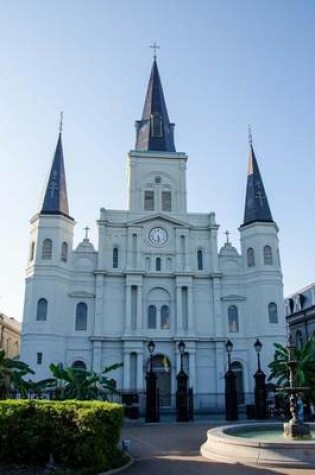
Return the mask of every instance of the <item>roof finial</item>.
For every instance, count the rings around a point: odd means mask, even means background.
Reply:
[[[156,50],[161,48],[160,47],[160,46],[157,45],[155,41],[153,44],[154,45],[150,45],[150,49],[151,47],[154,51],[153,59],[156,60]]]
[[[253,145],[252,132],[250,124],[248,126],[248,134],[249,146],[252,147]]]
[[[230,233],[227,229],[224,234],[226,235],[226,244],[229,244],[230,243],[229,238]]]
[[[90,229],[87,225],[84,229],[85,233],[85,238],[83,239],[88,240],[89,240],[89,238],[88,233]]]
[[[60,115],[59,127],[59,131],[60,135],[62,133],[63,125],[63,113],[61,110]]]

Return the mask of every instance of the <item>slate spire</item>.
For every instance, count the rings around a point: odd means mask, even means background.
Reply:
[[[146,95],[142,118],[140,121],[136,121],[136,142],[135,149],[138,151],[156,151],[175,152],[174,137],[174,124],[170,123],[165,102],[162,86],[157,66],[156,57],[154,56],[152,68]]]
[[[57,144],[46,189],[45,191],[43,203],[39,214],[46,215],[48,214],[53,215],[63,215],[70,218],[69,214],[69,210],[64,163],[63,157],[62,136],[62,117],[61,120]]]
[[[262,179],[260,174],[251,139],[250,136],[250,149],[248,165],[248,171],[246,195],[244,219],[242,226],[244,226],[254,222],[273,222],[271,213],[264,187]]]

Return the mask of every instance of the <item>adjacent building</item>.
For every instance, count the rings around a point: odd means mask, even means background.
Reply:
[[[7,358],[17,358],[20,353],[21,331],[21,323],[12,317],[8,317],[2,313],[0,313],[0,351],[4,350]]]
[[[300,349],[304,346],[306,342],[310,337],[315,336],[315,283],[314,283],[292,294],[285,299],[285,313],[290,333],[296,346]]]
[[[52,362],[99,371],[111,364],[123,361],[123,368],[115,373],[118,386],[124,389],[142,389],[145,385],[145,374],[149,364],[148,343],[152,339],[156,345],[152,363],[157,374],[162,406],[172,405],[170,394],[176,390],[176,376],[180,367],[180,357],[177,346],[180,339],[185,342],[184,368],[189,375],[189,384],[199,396],[200,405],[208,394],[224,393],[224,375],[227,368],[226,343],[229,338],[234,344],[232,359],[240,391],[253,391],[253,375],[258,367],[253,345],[258,336],[263,344],[261,355],[264,371],[273,356],[273,342],[285,342],[285,320],[283,308],[283,286],[279,252],[278,227],[272,216],[253,147],[250,142],[244,218],[240,225],[241,253],[228,241],[218,249],[218,225],[213,209],[206,213],[188,212],[186,180],[188,156],[175,148],[174,125],[169,119],[156,59],[154,59],[145,99],[142,118],[136,122],[136,144],[126,158],[128,208],[124,210],[101,208],[98,220],[98,247],[89,241],[88,232],[77,248],[73,246],[75,220],[71,215],[68,202],[61,130],[59,135],[44,198],[40,209],[31,221],[30,253],[26,271],[26,286],[23,328],[22,359],[35,370],[37,379],[47,377]]]

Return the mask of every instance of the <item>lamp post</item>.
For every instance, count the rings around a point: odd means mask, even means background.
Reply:
[[[158,422],[159,420],[158,402],[156,385],[157,377],[153,369],[153,356],[155,345],[151,339],[147,346],[150,356],[150,370],[146,374],[146,407],[145,422]]]
[[[176,377],[177,382],[176,401],[176,418],[178,422],[183,422],[189,420],[189,415],[188,398],[187,385],[188,375],[184,372],[183,367],[183,357],[186,346],[182,339],[178,344],[178,350],[180,354],[180,370]]]
[[[228,369],[225,375],[225,406],[226,420],[238,420],[238,400],[236,386],[236,377],[235,373],[231,370],[231,354],[233,350],[233,344],[229,339],[226,344],[226,348],[228,360]]]
[[[254,389],[255,397],[255,415],[256,419],[266,419],[266,392],[265,381],[266,377],[265,373],[261,370],[260,359],[260,352],[263,346],[258,337],[253,346],[257,354],[257,370],[254,375],[255,383],[255,391]]]

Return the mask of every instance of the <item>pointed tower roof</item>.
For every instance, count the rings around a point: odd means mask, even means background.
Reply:
[[[63,215],[71,219],[74,219],[69,216],[69,210],[64,163],[63,156],[62,137],[61,124],[56,148],[46,189],[42,206],[40,212],[41,215]]]
[[[248,165],[248,171],[246,195],[244,219],[242,226],[255,222],[273,222],[273,221],[269,205],[260,173],[252,144],[250,139],[250,149]]]
[[[147,90],[143,112],[141,120],[136,122],[136,130],[137,132],[135,150],[139,151],[156,151],[175,152],[174,137],[174,124],[170,123],[165,102],[163,90],[155,56],[154,58],[151,73]]]

